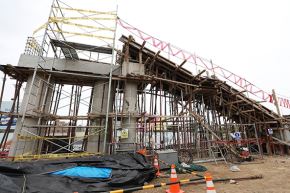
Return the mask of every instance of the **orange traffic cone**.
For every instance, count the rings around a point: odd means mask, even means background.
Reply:
[[[216,190],[213,183],[211,174],[207,172],[204,177],[205,177],[207,190],[206,193],[216,193]]]
[[[160,175],[160,169],[157,157],[156,155],[154,158],[154,164],[153,164],[156,169],[157,169],[156,176],[159,177]]]
[[[185,192],[180,189],[180,184],[172,184],[171,186],[170,184],[170,189],[166,190],[166,193],[183,193]],[[176,172],[175,167],[175,166],[173,163],[171,166],[171,171],[170,182],[176,182],[178,181]]]

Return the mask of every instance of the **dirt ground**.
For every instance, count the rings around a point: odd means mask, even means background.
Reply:
[[[218,182],[214,183],[217,193],[290,193],[290,156],[284,157],[277,156],[273,157],[266,156],[262,159],[257,159],[251,162],[245,162],[241,164],[235,164],[240,168],[241,172],[232,172],[229,170],[229,166],[224,163],[218,163],[217,165],[214,163],[208,163],[200,164],[207,167],[209,172],[212,174],[213,178],[222,178],[245,177],[255,175],[263,175],[262,179],[237,181],[237,184],[230,184],[229,181],[225,182]],[[192,184],[182,185],[181,188],[186,193],[206,193],[206,188],[205,184],[194,185]],[[167,188],[163,187],[164,188],[157,188],[149,190],[144,190],[138,192],[140,193],[164,192]],[[149,183],[153,184],[161,182],[168,182],[170,179],[162,178],[158,178]],[[194,178],[194,176],[189,174],[179,174],[178,179]]]

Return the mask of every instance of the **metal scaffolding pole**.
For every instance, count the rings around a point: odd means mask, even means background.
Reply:
[[[105,127],[104,132],[103,152],[104,153],[106,152],[107,134],[108,129],[109,113],[110,105],[111,93],[112,75],[114,62],[115,48],[116,35],[117,23],[117,15],[115,19],[115,23],[114,30],[115,28],[114,35],[112,49],[112,55],[110,69],[109,77],[108,94],[107,104],[106,111]],[[116,14],[118,11],[118,6],[116,9]]]

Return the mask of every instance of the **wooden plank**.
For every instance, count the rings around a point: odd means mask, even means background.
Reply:
[[[208,78],[205,78],[205,79],[199,82],[200,87],[203,83],[204,83],[208,81]]]
[[[206,70],[204,70],[202,71],[195,76],[192,77],[190,81],[190,82],[195,80],[199,78],[205,71],[206,73]]]
[[[237,95],[239,95],[245,92],[248,92],[246,90],[242,90],[242,91],[234,93],[232,94],[236,96]]]
[[[238,100],[236,101],[229,102],[225,105],[230,105],[240,103],[245,101],[241,100]]]
[[[273,139],[279,142],[280,143],[284,144],[285,145],[290,146],[290,143],[287,142],[279,139],[275,137],[272,136],[272,140]]]
[[[144,46],[145,48],[146,41],[143,41],[143,42],[140,48],[139,53],[139,63],[141,64],[143,60],[142,58],[143,54],[143,51],[142,53]]]
[[[239,111],[241,112],[239,113],[245,113],[254,112],[256,110],[252,109],[250,110]]]
[[[160,53],[162,51],[159,50],[154,56],[149,67],[149,69],[151,69],[156,60],[156,59]]]
[[[147,57],[146,61],[144,63],[145,66],[149,63],[150,59],[150,57]]]
[[[182,63],[175,68],[175,71],[178,71],[187,61],[188,60],[184,60]]]

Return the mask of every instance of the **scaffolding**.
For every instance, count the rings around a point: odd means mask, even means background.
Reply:
[[[160,50],[155,52],[145,47],[146,41],[139,43],[131,36],[122,36],[119,41],[123,46],[121,51],[116,49],[117,10],[108,12],[73,8],[69,4],[59,0],[54,0],[51,9],[47,22],[34,31],[34,36],[27,39],[24,53],[19,61],[28,61],[37,65],[31,66],[20,62],[19,66],[1,66],[4,76],[1,93],[1,103],[7,75],[15,79],[16,83],[12,110],[6,114],[10,116],[11,122],[16,116],[18,119],[12,145],[9,156],[15,159],[59,157],[60,154],[71,157],[75,155],[92,155],[89,153],[119,153],[143,149],[154,150],[175,149],[179,154],[181,159],[191,162],[196,159],[227,158],[232,155],[238,156],[235,148],[243,146],[248,148],[251,153],[261,157],[265,153],[284,153],[285,147],[274,143],[267,129],[274,128],[274,138],[287,121],[252,99],[215,77],[208,77],[205,70],[193,74],[183,67],[187,61],[178,64],[162,56]],[[25,92],[21,103],[22,109],[18,112],[21,85],[27,81]],[[10,131],[9,125],[1,142],[2,150],[7,142],[7,136]],[[240,137],[237,141],[230,134],[240,133]],[[38,36],[42,31],[44,35]]]
[[[106,63],[111,70],[114,64],[114,45],[116,29],[117,15],[117,11],[98,11],[83,9],[74,9],[64,1],[53,0],[49,16],[47,22],[34,31],[34,36],[28,38],[25,48],[24,55],[35,56],[36,64],[33,70],[26,77],[27,85],[22,103],[22,108],[18,118],[18,128],[14,135],[14,141],[13,152],[9,152],[11,157],[18,155],[68,152],[73,153],[85,149],[86,139],[90,136],[107,131],[107,125],[101,126],[92,125],[88,118],[88,114],[91,110],[91,94],[93,90],[93,80],[89,83],[82,81],[81,77],[77,76],[73,72],[69,73],[58,71],[55,77],[56,70],[54,64],[59,60],[64,59],[72,61],[87,61],[93,63]],[[111,83],[112,70],[108,74],[94,77],[95,80],[99,78],[105,80],[104,84]],[[17,85],[15,95],[19,96],[18,92],[22,82],[17,81]],[[77,151],[73,145],[78,143],[83,145]],[[6,134],[2,139],[1,146],[6,139]],[[80,136],[76,136],[76,131],[83,134]],[[14,112],[14,102],[11,111]],[[33,150],[28,153],[26,149]],[[105,95],[111,95],[108,91]],[[7,128],[5,134],[10,131]],[[73,79],[68,76],[74,75]],[[86,121],[85,125],[80,122]]]

